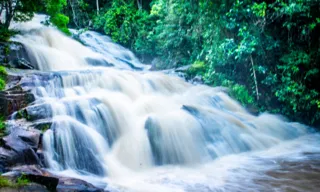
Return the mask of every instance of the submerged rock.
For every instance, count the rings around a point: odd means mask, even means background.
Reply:
[[[113,67],[114,65],[110,63],[103,59],[89,58],[87,58],[85,59],[87,63],[93,66],[102,66],[109,67]]]

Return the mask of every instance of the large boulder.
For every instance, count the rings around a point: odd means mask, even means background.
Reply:
[[[29,187],[34,185],[34,183],[39,184],[46,187],[41,191],[47,191],[47,190],[51,191],[62,192],[102,192],[105,190],[98,188],[91,184],[83,180],[55,175],[47,171],[36,165],[26,165],[24,166],[20,166],[12,168],[8,173],[4,174],[5,177],[10,178],[10,180],[15,180],[22,176],[29,181],[31,185],[27,185],[22,189],[28,189],[25,187],[29,186]],[[34,191],[32,190],[24,190],[27,191]]]
[[[0,42],[0,63],[12,68],[25,69],[37,69],[37,66],[33,65],[27,52],[24,45],[20,43],[16,42]]]
[[[102,192],[105,190],[96,187],[89,183],[85,181],[79,179],[71,178],[59,178],[59,183],[57,187],[57,192]]]
[[[37,156],[36,151],[40,144],[40,140],[41,132],[38,130],[26,130],[20,127],[11,127],[10,130],[10,134],[0,139],[0,168],[3,167],[2,172],[5,172],[7,168],[14,166],[21,165],[25,165],[36,164],[43,165]]]
[[[26,107],[31,103],[35,101],[35,96],[31,93],[30,89],[22,88],[21,83],[21,82],[25,81],[25,76],[17,74],[9,74],[7,77],[7,81],[6,90],[4,91],[0,91],[0,115],[4,116],[6,117],[10,115],[14,112]]]
[[[2,114],[4,116],[8,116],[14,112],[26,107],[29,104],[35,100],[34,95],[29,91],[19,90],[21,91],[0,91],[0,114]]]
[[[1,192],[50,192],[45,186],[35,183],[29,183],[25,185],[20,187],[5,187],[1,188]]]

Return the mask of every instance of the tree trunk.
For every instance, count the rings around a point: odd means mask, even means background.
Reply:
[[[256,73],[254,68],[254,64],[253,59],[251,54],[250,56],[251,63],[253,74],[254,80],[256,92],[256,97],[258,102],[259,98],[258,84],[257,82]]]
[[[74,1],[72,0],[68,1],[70,2],[70,6],[72,11],[73,19],[74,24],[78,27],[79,27],[78,22],[78,20],[76,14],[74,5]]]
[[[142,8],[142,0],[137,0],[138,9],[141,10]]]
[[[5,13],[6,11],[5,16],[5,21],[4,26],[5,28],[9,28],[11,20],[12,8],[11,2],[7,1],[6,3],[5,1]]]
[[[98,16],[99,14],[99,8],[100,10],[99,5],[99,0],[96,0],[97,14]]]

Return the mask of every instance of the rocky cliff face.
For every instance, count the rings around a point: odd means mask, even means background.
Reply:
[[[43,82],[53,77],[45,73],[41,73],[35,70],[37,67],[33,65],[29,58],[27,53],[21,44],[13,42],[8,42],[4,43],[0,43],[0,65],[7,67],[8,75],[6,89],[0,92],[0,115],[8,119],[16,119],[13,125],[8,120],[5,134],[0,139],[0,171],[2,179],[6,179],[10,183],[17,183],[19,179],[22,175],[28,182],[23,185],[18,185],[2,186],[1,191],[59,191],[63,192],[72,191],[104,191],[84,181],[78,179],[61,177],[53,174],[43,169],[46,167],[42,152],[42,134],[49,129],[51,124],[50,115],[50,110],[39,113],[33,113],[39,109],[31,105],[35,100],[34,94],[30,91],[30,87],[37,86],[33,83],[35,78]],[[48,121],[38,121],[39,119],[46,117]],[[33,114],[40,114],[45,117],[38,117]]]

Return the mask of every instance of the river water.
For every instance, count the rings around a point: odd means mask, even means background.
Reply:
[[[24,32],[12,39],[24,44],[31,60],[41,72],[45,72],[49,78],[45,81],[35,75],[32,79],[34,85],[32,91],[36,97],[36,102],[27,109],[35,108],[34,113],[41,118],[34,121],[50,120],[52,124],[49,130],[44,133],[43,145],[46,167],[53,173],[80,178],[111,191],[179,192],[248,191],[318,191],[320,178],[320,136],[310,128],[298,123],[287,122],[284,118],[266,113],[256,116],[250,114],[234,100],[227,95],[224,88],[214,88],[202,85],[192,85],[179,78],[161,73],[148,71],[149,66],[141,64],[133,53],[119,45],[112,42],[110,38],[91,31],[84,32],[78,37],[82,44],[64,35],[51,27],[45,27],[38,23],[45,18],[38,15],[33,21],[12,26]],[[48,113],[47,117],[39,113]],[[73,34],[79,32],[72,29]]]

